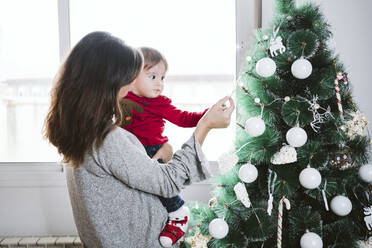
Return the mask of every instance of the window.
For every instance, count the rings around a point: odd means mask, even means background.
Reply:
[[[71,48],[89,32],[98,30],[107,31],[121,38],[132,47],[151,46],[161,51],[167,58],[169,66],[164,95],[172,98],[174,104],[181,109],[192,111],[202,111],[223,96],[230,95],[234,87],[235,57],[236,50],[235,41],[235,2],[223,0],[171,0],[155,1],[141,0],[133,1],[129,0],[117,1],[82,0],[78,1],[59,0],[70,5],[70,20]],[[59,67],[59,41],[66,41],[66,33],[58,32],[58,4],[57,0],[17,0],[2,0],[0,6],[0,162],[47,162],[60,160],[55,148],[42,138],[42,128],[49,104],[52,81]],[[214,130],[206,141],[204,148],[209,160],[215,160],[233,144],[234,124],[227,130]],[[176,151],[191,134],[193,129],[182,129],[167,122],[165,133]],[[68,14],[59,17],[67,19]]]
[[[148,46],[155,48],[162,52],[168,61],[169,69],[165,85],[165,90],[163,94],[171,98],[174,104],[181,109],[192,111],[202,111],[223,96],[230,95],[234,88],[235,56],[236,49],[235,42],[235,2],[223,0],[175,0],[152,1],[145,0],[129,1],[103,1],[82,0],[78,1],[71,1],[71,34],[72,46],[78,42],[83,36],[92,31],[102,30],[107,31],[121,38],[128,44],[135,47]],[[232,124],[228,131],[213,130],[207,139],[203,148],[209,160],[215,160],[233,144],[234,130],[234,124]],[[180,148],[183,143],[191,136],[193,129],[184,129],[167,122],[165,132],[169,138],[170,142],[175,150]]]
[[[29,162],[56,161],[58,157],[55,148],[50,145],[42,138],[42,126],[49,104],[49,95],[52,79],[56,72],[59,65],[58,28],[57,1],[35,0],[31,1],[25,0],[2,0],[0,4],[0,127],[0,162]]]

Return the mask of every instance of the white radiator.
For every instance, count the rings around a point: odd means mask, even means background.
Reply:
[[[77,236],[51,236],[37,237],[31,236],[33,237],[0,237],[0,247],[3,248],[60,248],[82,248],[84,247],[79,237]]]

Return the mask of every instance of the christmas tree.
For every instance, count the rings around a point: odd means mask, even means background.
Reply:
[[[352,98],[350,85],[344,67],[339,58],[327,43],[332,35],[329,25],[317,6],[311,3],[297,7],[294,0],[277,0],[275,16],[270,28],[258,31],[252,49],[248,52],[245,65],[237,80],[237,129],[234,151],[224,154],[219,161],[221,175],[214,179],[215,187],[214,196],[207,205],[195,203],[191,204],[193,231],[186,239],[187,246],[196,247],[276,247],[280,248],[359,247],[361,241],[369,237],[372,226],[372,200],[369,185],[372,181],[372,165],[368,165],[370,139],[363,131],[368,122],[358,109]]]

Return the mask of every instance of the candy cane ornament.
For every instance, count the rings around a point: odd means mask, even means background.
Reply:
[[[338,107],[340,114],[341,118],[344,119],[343,115],[343,111],[341,98],[339,84],[339,76],[337,76],[334,82],[335,84],[336,95]]]
[[[290,210],[290,203],[288,199],[284,196],[283,196],[280,201],[279,203],[278,210],[278,217],[277,234],[277,248],[282,248],[282,227],[283,209],[283,202],[285,205],[287,210]]]
[[[346,75],[347,74],[341,73],[343,72],[339,72],[338,71],[337,76],[338,81],[344,81],[342,82],[346,85],[348,82]]]

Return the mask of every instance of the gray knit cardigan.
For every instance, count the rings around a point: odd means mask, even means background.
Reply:
[[[207,163],[195,134],[174,155],[171,161],[167,164],[160,164],[156,161],[149,158],[146,153],[143,146],[134,135],[121,128],[117,127],[108,134],[101,147],[86,155],[84,164],[77,169],[67,168],[67,183],[76,226],[81,239],[87,248],[156,248],[161,247],[158,237],[167,221],[167,212],[157,196],[172,197],[178,194],[185,185],[204,180],[210,175],[206,167]]]

